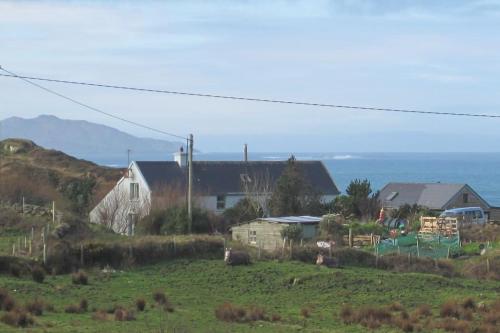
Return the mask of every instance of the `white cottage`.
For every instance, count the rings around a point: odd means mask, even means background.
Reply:
[[[186,154],[181,151],[174,155],[174,161],[135,161],[130,164],[128,171],[118,183],[90,213],[90,222],[104,224],[119,233],[128,234],[133,234],[135,225],[138,220],[149,213],[152,201],[162,188],[171,187],[185,189],[187,180],[187,163]],[[216,213],[222,213],[225,209],[233,207],[239,201],[249,194],[257,198],[268,198],[276,182],[287,165],[287,161],[193,161],[193,189],[196,205]],[[300,168],[306,180],[320,193],[322,202],[329,202],[340,193],[322,161],[296,161]]]

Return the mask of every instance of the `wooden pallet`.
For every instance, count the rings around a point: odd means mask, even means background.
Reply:
[[[461,222],[456,218],[447,217],[443,218],[439,217],[421,217],[420,222],[421,222],[421,226],[419,234],[423,235],[438,234],[446,236],[454,235],[458,234],[459,227]]]

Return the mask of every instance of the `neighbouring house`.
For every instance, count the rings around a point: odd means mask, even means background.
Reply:
[[[185,201],[185,194],[187,178],[187,155],[181,151],[174,155],[174,161],[133,161],[124,175],[115,186],[97,205],[90,213],[90,222],[95,223],[101,223],[119,233],[126,234],[133,234],[137,221],[149,213],[155,198],[165,197],[163,204],[168,204],[167,200],[173,200],[173,192],[177,191],[180,198]],[[287,165],[287,161],[193,161],[193,189],[195,205],[218,214],[231,207],[247,196],[258,198],[268,198],[271,194],[275,184]],[[300,168],[304,177],[316,191],[321,194],[321,202],[330,202],[340,193],[325,166],[321,161],[296,161]],[[164,194],[169,191],[169,195]]]
[[[305,216],[291,216],[287,217],[277,217],[261,218],[231,227],[232,235],[232,239],[242,242],[242,243],[259,247],[265,250],[275,250],[283,247],[283,238],[281,233],[283,229],[291,225],[300,225],[302,228],[302,239],[305,241],[315,239],[318,233],[319,225],[321,218],[319,217]]]
[[[383,187],[379,194],[379,199],[381,206],[388,210],[397,209],[405,204],[412,205],[418,205],[437,212],[441,212],[448,209],[467,207],[481,207],[490,219],[496,220],[500,219],[500,210],[490,205],[475,191],[468,184],[427,183],[395,183],[389,183]]]

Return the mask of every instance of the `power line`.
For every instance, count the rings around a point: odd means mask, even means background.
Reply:
[[[489,118],[500,118],[500,115],[496,114],[464,113],[415,110],[407,109],[392,108],[372,107],[348,105],[343,105],[319,103],[297,101],[273,99],[268,99],[236,96],[213,94],[166,90],[113,85],[109,84],[104,84],[76,81],[52,79],[40,77],[24,76],[19,76],[10,74],[12,75],[0,74],[0,76],[7,77],[12,77],[30,80],[35,80],[67,84],[79,85],[106,88],[118,89],[136,91],[168,94],[221,99],[245,101],[270,103],[320,107],[370,111],[375,111],[418,114],[434,115],[455,116]]]
[[[178,138],[183,140],[188,138],[161,130],[133,121],[115,115],[94,107],[57,92],[29,80],[37,80],[37,78],[32,78],[20,76],[14,73],[7,70],[0,65],[0,69],[9,74],[10,75],[0,74],[0,76],[12,77],[13,78],[18,78],[22,80],[27,83],[32,85],[47,92],[62,98],[76,104],[91,110],[121,121],[143,128],[162,134],[169,136]]]

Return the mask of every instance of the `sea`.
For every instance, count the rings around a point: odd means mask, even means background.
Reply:
[[[340,191],[344,193],[351,180],[356,179],[369,179],[374,191],[381,189],[387,182],[421,182],[464,183],[468,184],[477,192],[491,205],[500,207],[500,153],[295,153],[296,160],[322,160]],[[243,160],[243,153],[195,153],[194,160]],[[259,160],[270,161],[285,160],[290,157],[292,153],[261,153],[249,152],[249,160]],[[94,160],[96,163],[113,166],[123,166],[127,164],[122,161]]]

